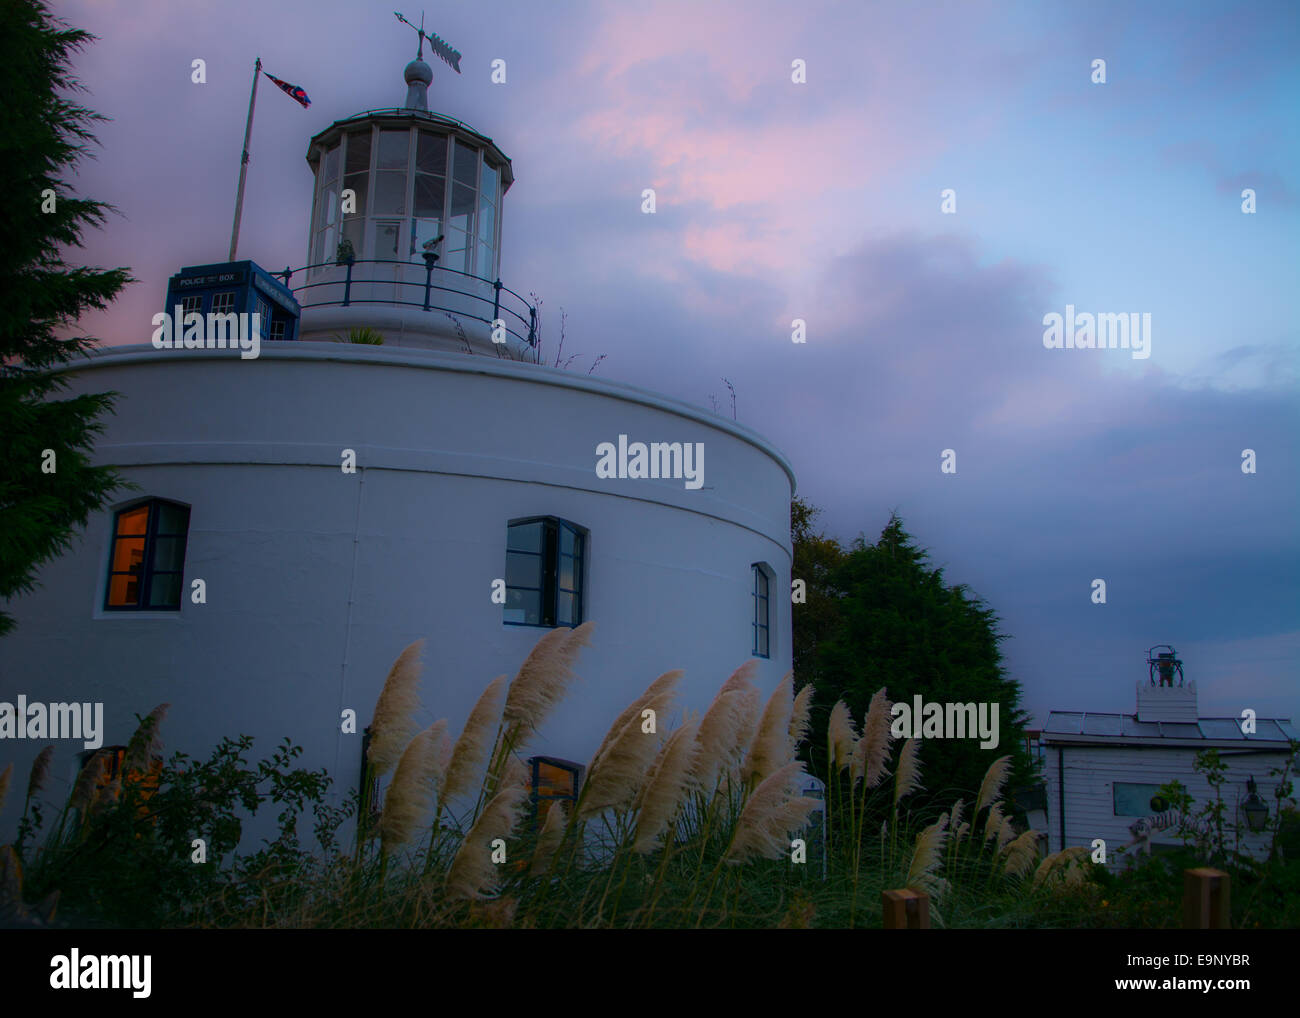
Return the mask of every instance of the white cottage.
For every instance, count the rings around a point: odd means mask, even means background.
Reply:
[[[488,680],[516,669],[544,631],[592,620],[597,630],[577,669],[582,680],[529,749],[564,760],[588,760],[608,724],[656,675],[680,666],[682,706],[701,711],[731,671],[753,656],[768,692],[791,667],[791,465],[765,439],[733,421],[646,390],[534,363],[532,316],[497,279],[503,199],[514,173],[497,145],[465,124],[427,109],[428,65],[418,59],[406,67],[406,105],[336,121],[313,138],[306,157],[316,177],[306,266],[284,274],[283,288],[247,262],[174,278],[202,282],[183,311],[233,310],[239,282],[250,310],[265,296],[272,325],[255,359],[224,349],[156,349],[142,321],[138,344],[105,349],[70,373],[71,392],[120,392],[95,453],[139,486],[93,517],[68,551],[41,571],[38,590],[8,604],[18,628],[0,643],[0,701],[103,703],[105,745],[126,742],[140,713],[172,703],[162,734],[168,748],[205,756],[222,736],[251,735],[261,755],[286,736],[306,748],[300,765],[328,768],[341,794],[359,781],[363,736],[341,732],[341,713],[351,708],[365,725],[389,667],[404,646],[426,637],[423,722],[446,716],[455,733]],[[694,452],[688,471],[599,471],[600,448],[634,449],[653,442],[668,466]],[[59,741],[51,795],[65,794],[83,755],[81,739]],[[0,757],[21,775],[48,740],[3,740]],[[380,347],[329,341],[358,325],[383,334]],[[495,320],[504,321],[504,342],[494,342]],[[335,252],[348,239],[353,259]]]
[[[1150,659],[1152,677],[1136,686],[1136,711],[1132,714],[1052,711],[1040,738],[1045,760],[1049,847],[1053,852],[1070,845],[1091,846],[1094,839],[1104,839],[1110,865],[1118,862],[1113,851],[1134,841],[1138,822],[1170,811],[1157,795],[1160,786],[1177,779],[1194,799],[1193,816],[1215,793],[1195,767],[1196,757],[1201,750],[1215,748],[1228,769],[1220,793],[1227,806],[1226,824],[1241,830],[1243,848],[1257,856],[1267,855],[1270,835],[1250,832],[1249,813],[1266,806],[1269,825],[1276,817],[1277,801],[1273,795],[1278,780],[1268,772],[1284,764],[1296,732],[1289,719],[1253,718],[1253,726],[1241,717],[1200,718],[1195,681],[1183,681],[1181,664],[1170,649]],[[1182,844],[1175,829],[1161,829],[1162,820],[1155,821],[1149,840],[1153,846]],[[1141,842],[1126,853],[1129,857],[1141,848]]]

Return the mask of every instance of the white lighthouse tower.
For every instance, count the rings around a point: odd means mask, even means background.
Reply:
[[[94,452],[136,486],[92,517],[69,551],[42,570],[37,591],[8,603],[18,627],[0,643],[0,702],[103,703],[104,745],[125,743],[141,715],[163,701],[172,705],[162,733],[168,747],[204,756],[225,736],[250,735],[259,756],[287,737],[305,748],[299,765],[328,770],[341,797],[360,780],[362,740],[339,724],[348,709],[365,725],[391,662],[413,640],[426,638],[423,722],[445,717],[457,732],[486,682],[515,670],[544,631],[593,620],[596,632],[577,669],[582,678],[527,751],[585,762],[617,714],[661,672],[682,667],[681,707],[701,711],[734,668],[755,657],[758,681],[769,691],[791,667],[791,467],[764,438],[731,420],[640,388],[543,366],[533,356],[530,308],[499,282],[502,201],[514,177],[510,161],[491,139],[426,107],[431,70],[420,58],[405,67],[406,104],[335,121],[312,138],[307,155],[315,174],[307,263],[284,274],[288,290],[250,262],[203,268],[182,279],[196,311],[271,300],[274,325],[253,360],[224,349],[155,349],[145,328],[70,370],[71,391],[120,393]],[[83,758],[81,740],[58,742],[53,777],[71,783]],[[0,756],[22,773],[46,741],[5,741]],[[333,341],[356,327],[378,331],[383,345]],[[601,469],[601,448],[618,450],[618,470]],[[648,451],[651,469],[622,468]]]

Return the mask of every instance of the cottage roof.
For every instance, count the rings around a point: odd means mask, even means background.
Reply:
[[[1289,719],[1256,718],[1254,734],[1243,734],[1241,718],[1200,718],[1196,722],[1140,721],[1136,715],[1104,713],[1052,711],[1040,736],[1043,744],[1186,745],[1242,747],[1247,745],[1285,749],[1289,740],[1300,738]]]

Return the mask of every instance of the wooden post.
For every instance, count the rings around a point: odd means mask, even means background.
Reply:
[[[927,893],[910,889],[899,889],[882,891],[883,923],[885,929],[930,929],[929,900]]]
[[[1183,929],[1230,929],[1230,879],[1228,874],[1220,870],[1209,868],[1195,868],[1185,870],[1185,880],[1183,914]]]

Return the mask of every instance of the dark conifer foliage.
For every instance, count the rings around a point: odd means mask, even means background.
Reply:
[[[0,5],[0,200],[0,437],[4,450],[4,467],[0,472],[0,599],[31,592],[39,566],[65,551],[88,518],[123,483],[111,469],[90,465],[93,438],[101,429],[99,418],[113,407],[113,393],[58,397],[68,384],[55,370],[86,354],[95,340],[65,334],[86,310],[104,308],[132,278],[124,268],[104,270],[69,264],[64,256],[79,247],[86,226],[102,226],[110,205],[73,196],[67,177],[87,152],[92,122],[105,119],[67,97],[86,90],[70,76],[70,57],[94,38],[54,19],[45,5],[34,0],[10,0]],[[13,617],[0,611],[0,635],[13,627]]]

